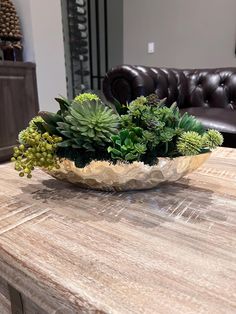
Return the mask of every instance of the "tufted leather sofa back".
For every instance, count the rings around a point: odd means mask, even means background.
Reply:
[[[232,109],[236,109],[236,68],[201,69],[192,69],[186,70],[140,66],[132,66],[124,65],[111,69],[106,75],[103,85],[103,90],[107,99],[112,102],[114,98],[123,103],[131,101],[141,95],[145,96],[155,92],[161,98],[167,97],[167,104],[171,105],[175,100],[180,108],[197,107],[216,107]]]
[[[186,77],[188,82],[188,100],[192,107],[218,107],[232,109],[236,109],[236,68],[222,68],[220,69],[210,69],[192,70],[188,70],[184,71]]]

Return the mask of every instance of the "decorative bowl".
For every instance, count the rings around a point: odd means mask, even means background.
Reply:
[[[90,164],[83,168],[77,168],[72,161],[65,159],[61,160],[59,169],[48,172],[49,174],[57,179],[70,182],[84,188],[107,191],[118,191],[139,190],[150,189],[155,187],[164,182],[171,182],[179,180],[182,177],[192,172],[202,165],[209,157],[211,153],[202,154],[193,156],[184,156],[173,158],[158,158],[157,164],[152,166],[147,165],[142,162],[124,163],[111,164],[107,161],[92,161]]]

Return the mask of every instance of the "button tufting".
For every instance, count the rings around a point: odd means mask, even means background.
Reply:
[[[220,86],[223,87],[224,85],[224,83],[221,83]]]

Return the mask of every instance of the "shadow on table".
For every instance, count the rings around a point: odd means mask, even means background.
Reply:
[[[65,209],[68,209],[65,215],[73,217],[76,213],[77,218],[83,220],[106,220],[112,222],[117,222],[121,220],[147,228],[159,226],[166,222],[180,220],[186,223],[200,223],[206,221],[210,222],[226,220],[226,216],[217,209],[218,206],[211,190],[189,186],[186,178],[184,181],[170,184],[163,184],[156,188],[151,190],[141,191],[117,192],[101,192],[81,189],[74,185],[53,179],[48,179],[39,184],[31,184],[26,187],[22,188],[22,192],[34,201],[45,203],[51,208],[59,214],[65,214]]]

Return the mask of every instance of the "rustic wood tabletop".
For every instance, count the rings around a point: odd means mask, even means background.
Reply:
[[[9,313],[10,300],[22,305],[22,313],[70,313],[182,313],[206,313],[223,314],[236,313],[236,149],[220,148],[214,152],[208,161],[196,172],[173,184],[163,185],[150,191],[114,193],[83,190],[69,184],[56,180],[37,169],[32,180],[18,178],[11,164],[0,164],[0,314]]]

